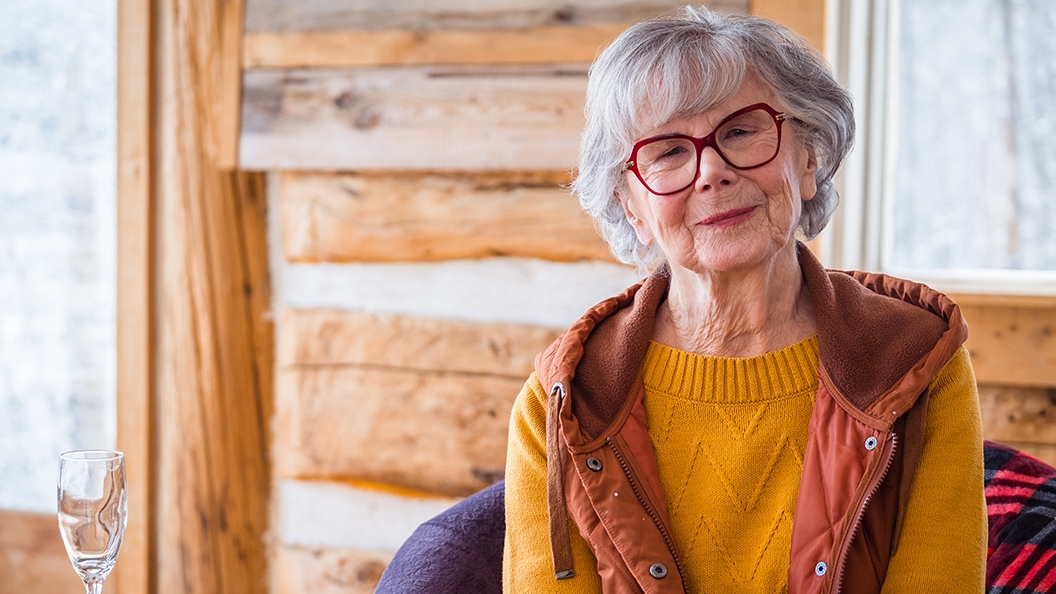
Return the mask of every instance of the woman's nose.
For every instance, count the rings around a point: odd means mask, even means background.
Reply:
[[[697,190],[703,192],[711,189],[731,185],[737,178],[737,173],[717,152],[714,147],[707,146],[702,149],[697,179],[695,183]]]

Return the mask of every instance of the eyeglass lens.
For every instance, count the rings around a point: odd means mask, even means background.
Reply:
[[[761,165],[774,158],[779,148],[779,136],[777,123],[772,115],[763,109],[757,109],[736,116],[722,123],[714,132],[714,145],[721,157],[732,166],[739,169],[747,169]],[[676,137],[657,140],[639,147],[635,161],[642,180],[650,191],[657,194],[673,193],[686,188],[695,180],[699,166],[699,153],[693,139]]]

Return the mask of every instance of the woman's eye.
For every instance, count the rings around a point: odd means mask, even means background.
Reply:
[[[742,137],[751,134],[751,131],[744,128],[732,128],[727,130],[723,137],[728,138],[733,138]]]
[[[663,153],[659,158],[667,158],[676,156],[687,152],[686,148],[681,146],[673,146]]]

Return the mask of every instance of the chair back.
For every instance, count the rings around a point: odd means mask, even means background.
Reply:
[[[398,551],[384,572],[374,594],[502,594],[502,562],[505,532],[504,481],[500,481],[465,499],[441,514],[419,526]]]

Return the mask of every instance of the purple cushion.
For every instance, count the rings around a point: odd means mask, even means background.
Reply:
[[[419,526],[397,552],[379,581],[375,594],[502,594],[502,561],[505,531],[504,498],[504,480],[465,499],[446,511]]]

